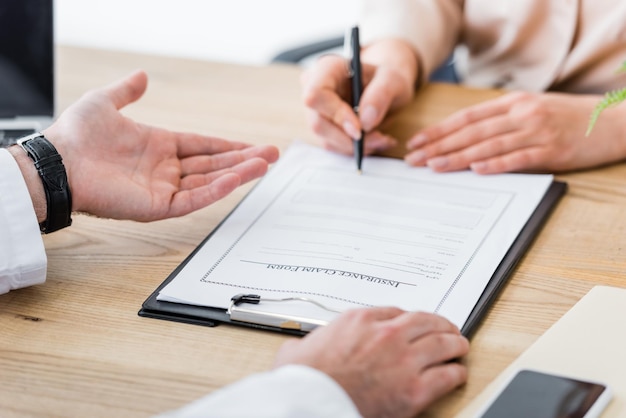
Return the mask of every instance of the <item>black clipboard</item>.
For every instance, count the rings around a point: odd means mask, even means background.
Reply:
[[[469,338],[473,335],[485,314],[509,279],[518,263],[524,255],[542,228],[551,213],[568,188],[565,182],[554,181],[547,190],[539,204],[501,261],[467,319],[461,330],[462,334]],[[265,320],[256,322],[232,320],[230,309],[189,305],[157,300],[158,294],[182,269],[196,253],[221,225],[227,218],[227,216],[166,279],[145,301],[138,313],[139,316],[213,327],[223,323],[235,324],[265,330],[276,331],[293,335],[305,335],[308,331],[293,326],[292,321],[286,321],[287,326],[278,326]],[[251,302],[246,295],[236,295],[241,298],[232,302],[230,307],[238,307],[242,303]]]

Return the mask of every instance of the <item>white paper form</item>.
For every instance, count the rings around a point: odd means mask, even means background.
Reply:
[[[309,298],[340,311],[362,306],[397,306],[406,310],[419,310],[441,313],[461,328],[498,265],[553,181],[552,175],[533,175],[511,174],[480,176],[468,171],[442,174],[434,173],[426,168],[410,167],[400,160],[370,156],[364,161],[363,174],[356,173],[353,159],[300,143],[294,143],[269,172],[220,226],[172,281],[160,293],[157,299],[195,305],[228,308],[232,295],[250,293],[272,298],[297,296]],[[296,303],[283,308],[293,313],[294,308],[304,315],[317,315],[319,309]]]

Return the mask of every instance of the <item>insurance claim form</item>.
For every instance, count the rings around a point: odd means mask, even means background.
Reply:
[[[159,293],[157,300],[227,309],[233,295],[243,293],[270,298],[301,297],[317,301],[328,309],[305,303],[277,304],[287,311],[330,320],[340,311],[365,306],[396,306],[406,310],[437,312],[462,327],[499,264],[553,181],[552,175],[509,174],[480,176],[468,171],[439,174],[424,168],[410,167],[401,160],[379,157],[366,157],[361,176],[356,171],[353,158],[333,153],[296,141],[238,206],[211,235],[171,281]]]

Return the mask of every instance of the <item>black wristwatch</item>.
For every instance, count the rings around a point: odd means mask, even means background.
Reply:
[[[39,224],[41,233],[50,233],[71,225],[72,199],[66,171],[61,157],[54,146],[46,139],[42,133],[36,133],[22,138],[17,141],[17,142],[34,162],[34,164],[41,178],[46,197],[47,205],[47,218]]]

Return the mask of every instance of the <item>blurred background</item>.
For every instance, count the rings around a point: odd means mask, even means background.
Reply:
[[[283,50],[324,39],[340,36],[356,21],[356,0],[321,0],[309,1],[285,0],[55,0],[55,30],[56,42],[62,44],[107,49],[256,65],[265,64]]]

